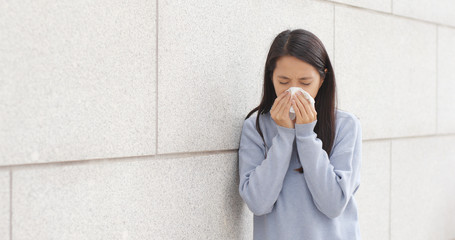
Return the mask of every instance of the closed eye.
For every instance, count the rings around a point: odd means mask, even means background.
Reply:
[[[289,83],[281,83],[280,81],[280,85],[281,84],[285,85]],[[306,84],[304,83],[301,84],[306,85],[310,85],[311,83]]]

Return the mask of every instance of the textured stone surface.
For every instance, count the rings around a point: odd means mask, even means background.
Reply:
[[[332,58],[333,40],[333,6],[326,2],[304,1],[286,1],[269,1],[254,3],[246,1],[162,1],[159,5],[159,24],[158,121],[158,153],[180,152],[228,149],[238,148],[242,123],[247,113],[259,104],[262,88],[264,65],[270,45],[277,34],[286,29],[304,28],[316,34],[321,40]]]
[[[21,169],[13,172],[14,183],[13,188],[13,235],[15,239],[134,239],[239,239],[244,236],[248,240],[253,226],[248,222],[251,215],[246,210],[238,193],[238,166],[235,153],[231,153],[160,159],[150,158],[100,161],[71,164],[67,163],[50,166]]]
[[[1,169],[0,170],[0,239],[10,239],[10,177],[9,170]]]
[[[364,0],[360,1],[356,0],[328,0],[334,2],[352,5],[353,6],[375,10],[390,13],[392,10],[392,1],[390,0]]]
[[[455,65],[455,28],[438,27],[438,87],[437,91],[438,95],[437,104],[438,102],[437,111],[438,127],[437,129],[438,133],[455,133],[455,71],[454,73]]]
[[[335,6],[335,52],[336,64],[335,71],[337,75],[340,108],[355,113],[361,119],[364,130],[364,139],[385,138],[434,134],[436,129],[436,26],[383,14],[355,9],[343,6]]]
[[[305,28],[320,37],[330,55],[337,79],[339,107],[356,115],[361,119],[364,139],[361,185],[357,194],[362,240],[455,239],[454,127],[455,57],[455,4],[450,0],[432,1],[416,0],[370,1],[335,0],[247,1],[130,1],[126,2],[88,1],[0,1],[0,239],[134,239],[252,239],[254,217],[238,194],[238,148],[243,120],[248,112],[259,104],[266,56],[274,36],[285,29]],[[175,151],[183,154],[167,155]]]
[[[355,196],[358,204],[359,219],[361,235],[362,239],[375,240],[380,240],[389,239],[389,230],[390,188],[390,141],[363,141],[362,147],[361,185]]]
[[[155,62],[156,33],[155,10],[155,1],[132,1],[127,3],[104,1],[87,1],[9,1],[0,3],[0,108],[2,113],[0,117],[0,165],[76,160],[91,158],[132,156],[148,154],[154,154],[156,149],[155,128],[156,69]]]
[[[393,0],[393,14],[401,15],[421,20],[433,22],[448,25],[455,26],[455,1],[451,0],[439,0],[435,1],[425,0]]]
[[[393,140],[392,145],[392,177],[391,228],[391,240],[408,239],[418,240],[431,239],[455,239],[455,228],[453,228],[455,221],[455,176],[454,172],[455,166],[455,136],[438,136],[435,137]]]

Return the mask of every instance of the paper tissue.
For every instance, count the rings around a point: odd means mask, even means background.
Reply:
[[[308,92],[304,91],[302,88],[298,87],[291,87],[285,91],[289,91],[291,94],[291,98],[297,91],[301,91],[302,92],[304,97],[309,100],[311,104],[313,107],[314,109],[314,105],[315,101]],[[293,120],[295,119],[295,112],[291,104],[289,115],[290,113],[290,119]]]

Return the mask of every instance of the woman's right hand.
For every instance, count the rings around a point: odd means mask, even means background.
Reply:
[[[288,128],[294,128],[294,124],[292,120],[290,119],[289,114],[290,109],[291,105],[291,94],[289,91],[285,91],[279,95],[275,100],[270,110],[271,116],[277,125]]]

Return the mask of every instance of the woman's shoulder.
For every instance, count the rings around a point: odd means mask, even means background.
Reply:
[[[337,130],[339,130],[342,128],[354,128],[361,127],[360,120],[360,118],[355,114],[351,112],[345,111],[347,110],[336,109],[336,120]]]
[[[344,148],[351,150],[353,144],[358,143],[362,141],[362,130],[360,122],[360,118],[359,118],[353,113],[346,111],[337,109],[336,119],[335,124],[335,141],[332,149],[338,149],[337,151]],[[330,154],[332,157],[333,151]]]
[[[254,125],[255,125],[257,120],[258,113],[257,111],[253,113],[248,117],[248,118],[244,120],[244,123],[248,123]],[[261,124],[267,119],[270,117],[270,112],[265,112],[267,113],[261,113],[259,117],[260,124]]]
[[[257,131],[256,129],[256,125],[258,113],[257,111],[253,113],[250,116],[244,120],[243,125],[243,130],[252,130]],[[259,124],[262,131],[266,131],[263,129],[267,129],[270,128],[273,123],[271,123],[270,118],[271,120],[270,112],[266,112],[268,113],[261,113],[259,117]]]
[[[355,114],[351,112],[349,112],[345,110],[340,109],[336,109],[336,113],[337,117],[336,117],[337,119],[346,118],[352,118],[358,120],[360,120],[360,118]]]

